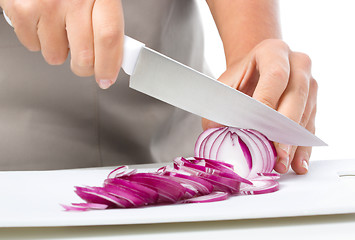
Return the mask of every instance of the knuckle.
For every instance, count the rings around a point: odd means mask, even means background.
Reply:
[[[42,0],[41,3],[42,3],[42,7],[44,8],[47,13],[56,12],[61,2],[60,0]]]
[[[51,65],[59,65],[63,64],[66,61],[67,55],[62,53],[59,53],[55,54],[43,54],[44,57],[46,62]]]
[[[268,77],[272,79],[276,79],[279,82],[287,83],[289,78],[289,72],[287,68],[281,65],[275,65],[275,66],[269,69],[268,72]]]
[[[303,115],[302,116],[299,124],[303,127],[305,127],[307,125],[308,117],[305,112],[304,114],[303,112]]]
[[[318,90],[318,86],[319,88],[318,83],[314,78],[311,78],[310,83],[310,89],[312,89],[312,91],[317,92]]]
[[[117,46],[121,37],[121,34],[123,37],[123,33],[117,28],[111,27],[106,27],[99,30],[97,38],[98,37],[99,44],[101,44],[106,48],[111,48]]]
[[[263,40],[260,44],[260,47],[263,48],[279,48],[283,49],[287,51],[289,50],[289,46],[283,41],[280,39],[265,39],[267,40]]]
[[[309,92],[308,87],[304,85],[299,85],[297,93],[299,98],[300,98],[302,102],[306,103],[308,98]]]
[[[294,53],[301,65],[309,69],[310,69],[311,65],[312,67],[312,62],[311,58],[307,54],[299,52],[296,52]]]
[[[86,49],[79,52],[77,58],[75,60],[75,64],[80,67],[88,68],[93,67],[94,63],[94,55],[92,50],[90,50]]]
[[[311,124],[311,126],[308,125],[307,128],[307,130],[314,134],[315,134],[316,130],[316,128],[314,124]]]
[[[78,67],[74,65],[76,64],[71,64],[71,69],[74,74],[81,77],[85,77],[92,76],[94,73],[94,69],[92,68],[82,69],[84,68],[78,68]]]
[[[94,71],[94,55],[92,50],[90,50],[86,49],[88,50],[83,50],[79,52],[75,58],[72,58],[71,63],[71,69],[73,73],[79,76],[84,77],[93,75]]]
[[[80,7],[80,8],[84,6],[87,1],[88,0],[73,0],[71,3],[73,7]]]
[[[41,48],[39,44],[29,44],[25,46],[29,51],[33,52],[37,52],[41,50]]]
[[[298,96],[300,98],[305,102],[306,102],[309,94],[309,86],[310,82],[308,77],[306,75],[301,72],[297,74],[296,78],[297,83],[296,87]]]
[[[25,19],[29,16],[33,15],[35,9],[33,4],[30,1],[14,0],[9,2],[11,2],[10,8],[11,7],[12,14],[16,16],[13,20],[20,21],[21,19]]]
[[[266,105],[271,108],[275,109],[276,105],[276,103],[274,103],[274,101],[268,97],[264,95],[260,96],[259,95],[258,99],[260,102]]]

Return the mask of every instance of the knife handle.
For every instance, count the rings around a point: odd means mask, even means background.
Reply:
[[[5,19],[10,26],[12,26],[12,25],[11,21],[5,13],[4,9],[3,12],[3,14]]]
[[[124,38],[124,47],[122,64],[122,68],[128,75],[132,75],[136,64],[138,59],[139,54],[141,50],[145,45],[145,44],[125,35]],[[10,20],[3,10],[3,14],[5,19],[10,26],[12,26],[11,20]]]
[[[124,44],[123,55],[122,68],[128,75],[132,75],[134,71],[135,66],[138,60],[139,55],[141,50],[145,45],[145,44],[125,35],[124,38]]]

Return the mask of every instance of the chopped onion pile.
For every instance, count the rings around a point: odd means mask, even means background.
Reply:
[[[159,204],[190,203],[200,203],[226,200],[229,196],[238,195],[262,194],[277,191],[279,187],[277,180],[281,175],[272,172],[276,157],[276,153],[273,143],[260,133],[254,130],[247,130],[228,127],[209,129],[202,133],[195,144],[195,153],[196,157],[192,158],[179,157],[174,160],[173,167],[165,166],[154,172],[144,173],[140,172],[136,169],[130,169],[126,166],[121,166],[110,172],[102,187],[75,187],[75,193],[87,203],[74,203],[70,206],[62,205],[67,211],[85,211],[90,209],[125,208],[131,208]]]

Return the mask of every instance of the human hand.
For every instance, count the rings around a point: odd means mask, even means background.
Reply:
[[[101,88],[105,89],[109,87],[116,81],[122,62],[124,31],[124,23],[122,7],[120,0],[63,0],[59,1],[47,0],[0,0],[0,6],[5,12],[11,21],[15,32],[21,43],[30,51],[41,51],[46,62],[52,65],[59,65],[65,62],[68,55],[68,46],[70,46],[71,60],[71,68],[74,73],[79,76],[90,76],[94,74],[97,82]]]
[[[287,44],[280,40],[273,39],[263,41],[251,50],[248,55],[241,59],[231,63],[227,66],[227,70],[222,74],[218,80],[256,99],[274,109],[303,126],[308,130],[313,133],[315,132],[315,122],[317,95],[318,84],[311,74],[311,59],[305,54],[291,51]],[[280,173],[286,173],[290,166],[298,174],[306,174],[308,171],[309,160],[312,149],[311,147],[295,146],[291,146],[283,144],[275,143],[276,150],[278,154],[278,158],[274,168],[274,170]],[[215,127],[219,127],[220,125],[207,119],[203,119],[202,124],[204,129]]]

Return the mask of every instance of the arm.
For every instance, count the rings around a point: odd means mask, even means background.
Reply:
[[[206,0],[211,11],[223,43],[227,65],[229,65],[236,61],[240,60],[252,50],[259,43],[266,39],[281,39],[281,32],[279,24],[278,5],[276,1],[272,0],[252,0],[248,1],[242,0]]]
[[[317,84],[311,74],[311,61],[306,54],[291,51],[287,44],[282,41],[278,15],[278,6],[277,1],[271,0],[207,0],[210,9],[216,24],[223,43],[227,66],[226,71],[220,76],[219,80],[247,94],[278,111],[314,133],[315,129],[314,123],[316,110]],[[296,174],[307,174],[311,148],[291,146],[275,143],[278,154],[278,159],[274,169],[281,173],[286,173],[291,165]],[[218,126],[213,122],[203,119],[203,127],[208,128]]]

